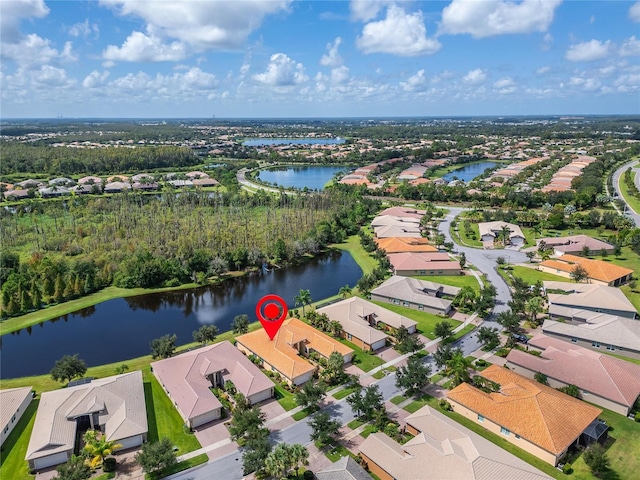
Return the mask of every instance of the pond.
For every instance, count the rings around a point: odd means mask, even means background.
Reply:
[[[496,167],[499,163],[487,161],[485,162],[473,163],[452,171],[443,176],[444,180],[451,181],[456,178],[463,181],[468,182],[472,180],[483,173],[487,169]]]
[[[263,146],[294,145],[336,145],[345,143],[345,139],[340,137],[332,138],[320,138],[314,137],[312,138],[251,138],[243,141],[244,146],[258,147]]]
[[[303,189],[306,187],[312,190],[322,190],[327,183],[333,178],[336,173],[346,171],[350,167],[342,166],[293,166],[259,171],[258,176],[261,181],[287,188],[296,188]]]
[[[67,354],[77,354],[91,366],[123,361],[150,353],[149,341],[167,334],[177,334],[177,345],[193,342],[192,333],[204,324],[215,324],[221,332],[230,330],[233,318],[240,314],[247,314],[251,322],[256,321],[255,306],[262,296],[273,293],[281,296],[291,308],[295,308],[293,299],[301,289],[308,289],[315,301],[337,294],[339,289],[347,284],[353,287],[362,275],[362,271],[350,254],[337,251],[325,254],[301,265],[273,270],[267,273],[237,278],[215,286],[115,299],[1,337],[1,357],[0,378],[11,378],[48,373],[58,359]]]

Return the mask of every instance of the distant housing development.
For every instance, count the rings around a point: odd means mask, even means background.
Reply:
[[[447,397],[455,412],[459,413],[494,433],[502,435],[509,442],[555,466],[567,452],[572,445],[587,445],[595,441],[601,441],[608,428],[597,419],[602,410],[502,367],[493,365],[481,372],[481,376],[499,385],[499,392],[487,393],[467,383],[461,384],[448,393]]]
[[[113,441],[122,445],[121,450],[139,446],[147,439],[147,418],[144,391],[141,371],[135,371],[130,373],[94,380],[89,383],[42,393],[41,398],[26,455],[31,470],[39,470],[66,462],[76,450],[79,437],[83,430],[94,429],[102,431],[108,441]]]
[[[259,368],[228,341],[218,343],[155,362],[151,364],[152,371],[171,399],[188,426],[192,429],[221,418],[222,405],[212,392],[211,388],[225,388],[230,381],[237,391],[241,392],[251,405],[273,397],[274,383],[261,372]]]
[[[614,357],[565,342],[555,338],[540,334],[529,340],[528,345],[542,351],[539,357],[513,348],[507,357],[507,366],[517,373],[532,379],[537,372],[546,375],[549,386],[556,388],[572,385],[579,387],[581,399],[626,416],[640,395],[640,366]]]

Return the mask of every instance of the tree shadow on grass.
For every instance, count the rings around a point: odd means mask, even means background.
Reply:
[[[147,439],[151,443],[159,441],[159,436],[157,426],[156,415],[154,406],[154,402],[152,386],[151,382],[144,382],[144,388],[145,402],[147,413],[148,430]]]

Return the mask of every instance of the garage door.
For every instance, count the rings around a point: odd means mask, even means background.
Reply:
[[[123,450],[129,448],[136,447],[142,444],[143,440],[141,435],[126,438],[118,441],[117,443],[121,444],[123,446],[118,450]]]
[[[39,470],[63,463],[64,463],[68,460],[68,456],[67,452],[62,452],[57,454],[56,454],[34,460],[34,464],[35,470]]]

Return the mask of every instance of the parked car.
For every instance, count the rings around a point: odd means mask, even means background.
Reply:
[[[525,344],[528,343],[529,338],[525,335],[521,334],[512,334],[512,338],[517,341]]]

